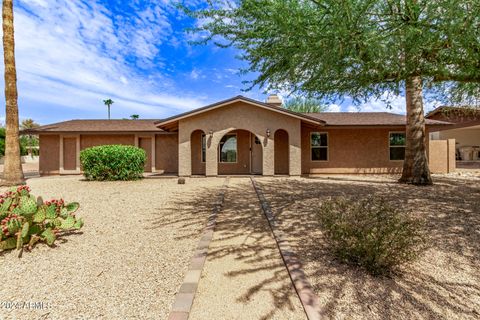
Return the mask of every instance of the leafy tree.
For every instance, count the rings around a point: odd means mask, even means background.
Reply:
[[[111,105],[115,102],[111,99],[105,99],[107,100],[103,100],[104,104],[107,106],[108,110],[108,118],[110,121],[110,109]]]
[[[33,148],[34,146],[38,146],[39,144],[38,136],[30,134],[23,134],[21,138],[20,139],[21,149],[22,147],[26,150],[26,154],[33,154]],[[25,119],[21,122],[20,126],[21,130],[27,130],[36,128],[41,126],[32,119]],[[22,155],[24,155],[23,152]]]
[[[131,117],[130,118],[133,120],[137,120],[141,117],[137,114],[133,114],[129,116]]]
[[[25,119],[21,122],[20,127],[22,130],[26,130],[30,129],[39,128],[37,127],[41,126],[32,119],[28,118],[29,119]]]
[[[295,97],[287,100],[283,103],[283,107],[289,110],[302,113],[313,113],[324,112],[326,109],[325,105],[323,105],[321,100],[310,98],[299,97]]]
[[[457,101],[463,101],[480,96],[480,0],[351,0],[347,1],[329,0],[240,0],[235,5],[213,0],[207,6],[186,8],[187,13],[203,22],[195,31],[207,35],[198,43],[205,43],[211,40],[221,47],[234,46],[242,51],[241,58],[249,62],[249,66],[244,72],[255,72],[259,76],[249,84],[290,92],[306,93],[327,101],[336,101],[348,95],[356,104],[375,98],[388,101],[390,97],[401,94],[406,95],[407,135],[406,153],[401,182],[417,184],[431,184],[425,145],[425,126],[423,104],[424,96],[445,99],[457,96]]]
[[[4,156],[5,154],[5,128],[1,127],[0,128],[0,156]]]
[[[24,183],[24,176],[22,170],[19,137],[19,124],[17,83],[15,59],[14,27],[13,8],[13,0],[3,0],[2,7],[3,48],[4,52],[4,64],[6,111],[6,129],[5,134],[6,138],[5,145],[4,180],[2,184],[7,185],[16,185]]]

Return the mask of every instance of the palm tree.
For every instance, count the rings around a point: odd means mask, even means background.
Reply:
[[[5,148],[4,177],[3,185],[8,185],[12,186],[24,183],[24,176],[22,170],[19,137],[18,94],[16,80],[17,82],[15,59],[14,24],[13,13],[13,0],[3,0],[2,11],[3,43],[5,72],[4,70],[5,82],[6,116],[6,135]]]
[[[34,119],[28,118],[22,121],[20,125],[21,130],[25,130],[32,129],[39,127],[40,125],[33,120]]]
[[[138,120],[140,116],[137,114],[133,114],[129,117],[133,120]]]
[[[32,150],[33,146],[38,146],[38,136],[30,134],[27,134],[23,136],[26,137],[26,141],[27,145],[26,145],[28,152],[28,153],[31,157],[32,154]],[[39,124],[34,121],[35,120],[28,118],[30,119],[25,119],[21,122],[20,127],[21,130],[27,130],[36,128],[40,126]]]
[[[321,103],[321,101],[313,98],[295,97],[286,101],[283,105],[283,107],[289,110],[302,113],[316,113],[325,111],[326,107]]]
[[[108,119],[110,119],[110,106],[115,102],[111,99],[105,99],[107,100],[103,100],[104,104],[107,106],[108,110]]]

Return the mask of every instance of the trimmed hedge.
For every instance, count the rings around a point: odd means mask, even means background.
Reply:
[[[108,181],[119,180],[136,180],[141,178],[144,171],[144,166],[147,158],[144,150],[137,147],[125,145],[103,145],[85,149],[80,152],[80,159],[85,178],[88,180]]]

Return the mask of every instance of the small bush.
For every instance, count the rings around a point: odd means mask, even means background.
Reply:
[[[373,275],[386,275],[396,270],[400,265],[414,260],[424,248],[426,240],[421,221],[413,217],[411,212],[404,212],[398,207],[393,207],[380,198],[371,196],[363,199],[347,199],[342,197],[326,201],[321,205],[319,217],[328,244],[333,252],[341,261],[363,267]]]
[[[84,220],[76,218],[75,213],[79,208],[79,204],[75,202],[67,204],[62,199],[58,200],[53,200],[44,202],[41,196],[37,198],[30,194],[30,190],[28,186],[21,186],[17,188],[14,188],[0,196],[0,251],[25,248],[31,250],[36,243],[40,241],[45,241],[49,246],[53,245],[57,237],[64,232],[82,228]]]
[[[146,161],[146,154],[144,150],[138,147],[123,145],[105,145],[88,148],[81,151],[80,157],[81,163],[85,177],[89,180],[97,180],[101,181],[110,180],[136,180],[141,178],[144,171],[144,165]]]

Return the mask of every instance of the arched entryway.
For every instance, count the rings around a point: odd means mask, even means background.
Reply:
[[[263,149],[261,141],[251,132],[247,130],[242,130],[241,129],[231,131],[225,134],[221,139],[218,146],[218,174],[228,175],[237,174],[262,174],[263,170]]]
[[[205,133],[201,130],[196,130],[191,133],[190,144],[191,142],[191,171],[192,175],[205,175],[206,171],[206,137]]]
[[[289,175],[289,136],[287,130],[280,129],[275,132],[274,137],[274,173],[280,175]]]

